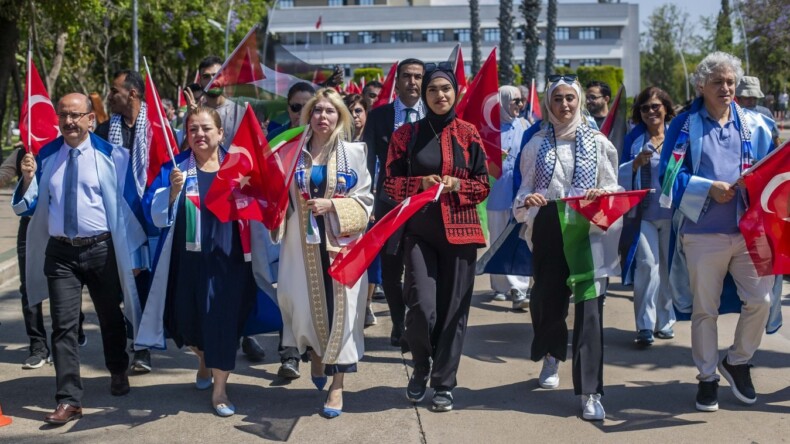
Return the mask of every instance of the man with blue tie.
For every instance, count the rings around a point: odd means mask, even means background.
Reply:
[[[59,126],[62,136],[42,148],[36,157],[29,153],[24,156],[21,165],[22,178],[13,196],[12,205],[18,216],[32,216],[28,229],[27,284],[32,304],[49,297],[52,322],[51,342],[54,352],[58,407],[44,419],[51,424],[62,424],[82,416],[81,404],[83,391],[77,342],[78,319],[83,286],[87,286],[99,320],[106,366],[111,374],[110,393],[115,396],[126,395],[130,390],[127,372],[129,358],[126,352],[126,327],[121,302],[133,327],[139,324],[140,309],[133,275],[147,265],[145,248],[146,234],[132,210],[137,196],[130,168],[128,151],[112,145],[89,132],[96,119],[88,96],[75,93],[64,96],[58,103]]]

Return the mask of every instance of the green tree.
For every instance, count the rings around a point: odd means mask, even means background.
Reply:
[[[545,67],[545,76],[553,75],[555,62],[555,35],[557,24],[557,0],[548,0],[547,13],[546,44]]]
[[[470,16],[470,37],[472,49],[472,62],[471,64],[472,76],[476,75],[480,68],[482,63],[481,48],[481,26],[479,8],[479,0],[469,0]]]
[[[659,7],[651,14],[646,23],[647,30],[643,35],[643,46],[641,58],[642,87],[656,86],[666,91],[675,100],[685,96],[685,77],[676,75],[675,66],[680,64],[679,51],[685,51],[685,36],[689,34],[688,14],[674,4],[666,4]]]
[[[513,62],[513,25],[514,21],[513,12],[513,0],[500,0],[499,22],[500,36],[499,54],[500,58],[499,67],[499,85],[509,85],[513,84],[515,76]]]
[[[528,85],[532,79],[537,79],[538,73],[537,61],[540,44],[540,37],[537,25],[540,12],[540,0],[522,0],[519,9],[524,19],[524,33],[525,37],[524,42],[525,58],[523,74],[522,78],[525,85]]]
[[[763,90],[766,94],[770,92],[776,94],[787,88],[787,84],[790,80],[790,33],[787,29],[790,12],[790,4],[785,0],[745,0],[740,7],[743,16],[746,33],[749,43],[748,47],[751,63],[751,74],[760,78]]]
[[[721,8],[716,21],[716,32],[714,41],[716,50],[732,53],[733,49],[733,33],[731,21],[731,14],[729,0],[721,0]]]

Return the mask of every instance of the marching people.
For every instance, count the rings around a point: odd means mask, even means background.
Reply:
[[[362,91],[362,95],[368,105],[368,109],[372,109],[373,104],[376,102],[383,86],[383,84],[376,80],[374,80],[367,83],[366,84]]]
[[[283,346],[298,347],[299,354],[310,350],[311,378],[317,389],[322,391],[330,375],[332,379],[322,411],[323,417],[334,418],[342,413],[345,374],[355,372],[364,352],[363,326],[368,280],[364,277],[349,289],[330,278],[328,268],[340,249],[363,234],[372,210],[373,198],[370,192],[371,178],[368,173],[365,146],[360,143],[349,142],[352,130],[352,118],[340,96],[333,88],[322,88],[302,108],[302,123],[308,125],[304,146],[298,160],[290,195],[290,210],[285,221],[278,231],[272,233],[281,243],[278,275],[289,277],[278,282],[277,296],[283,319]]]
[[[743,74],[740,59],[728,53],[716,52],[707,55],[697,66],[693,79],[698,95],[688,110],[674,119],[667,132],[660,162],[661,182],[668,181],[672,186],[669,194],[662,195],[663,205],[670,204],[681,216],[677,230],[680,246],[685,255],[693,300],[691,331],[692,358],[698,370],[696,408],[701,411],[710,412],[718,410],[719,373],[727,379],[736,398],[747,405],[756,402],[756,393],[750,374],[750,361],[760,344],[769,315],[774,276],[759,277],[737,224],[746,204],[741,173],[772,149],[770,128],[749,116],[752,111],[744,110],[734,100],[737,85]],[[719,356],[717,322],[724,278],[728,272],[733,276],[742,304],[733,342],[723,357]]]
[[[255,303],[256,287],[251,264],[245,261],[238,223],[234,221],[223,223],[206,207],[205,198],[228,151],[221,144],[223,130],[218,112],[211,107],[199,106],[188,113],[185,122],[186,138],[189,149],[175,157],[176,167],[170,162],[165,164],[145,195],[143,206],[152,224],[163,229],[160,249],[149,302],[136,343],[151,346],[164,344],[145,343],[144,338],[156,337],[148,329],[164,317],[164,326],[178,347],[189,346],[199,359],[195,385],[198,390],[207,390],[213,387],[211,403],[218,416],[225,417],[233,415],[237,409],[227,395],[227,381],[235,366],[235,358],[245,323]],[[150,325],[146,319],[152,312],[157,321]],[[160,328],[153,328],[155,334]]]
[[[546,117],[541,129],[524,147],[520,167],[522,182],[514,203],[514,214],[520,222],[526,222],[532,233],[526,240],[532,244],[534,275],[529,307],[534,331],[534,336],[531,348],[531,359],[536,362],[544,360],[538,383],[542,388],[553,389],[559,386],[558,364],[567,358],[568,331],[566,320],[570,295],[574,295],[575,315],[573,333],[573,379],[574,393],[582,398],[582,417],[587,420],[603,420],[606,415],[600,400],[603,393],[603,298],[606,288],[606,278],[599,278],[587,284],[594,285],[595,297],[587,299],[574,293],[568,285],[569,269],[563,249],[563,239],[555,199],[582,195],[591,200],[618,188],[616,170],[618,162],[616,149],[604,136],[589,127],[583,115],[584,94],[576,76],[551,75],[548,79],[546,91],[542,103],[542,115]]]
[[[585,86],[586,108],[596,125],[596,129],[601,129],[609,111],[609,102],[611,99],[611,87],[605,82],[596,80],[590,82]]]
[[[751,76],[743,76],[740,81],[736,89],[736,96],[737,102],[742,108],[754,111],[764,116],[768,119],[767,123],[771,128],[772,136],[774,145],[778,147],[779,139],[779,131],[773,119],[773,114],[768,108],[758,104],[758,100],[765,97],[760,88],[760,82],[759,78]]]
[[[375,220],[379,220],[396,205],[383,189],[383,184],[387,173],[386,168],[389,145],[393,132],[405,123],[414,122],[424,117],[426,112],[425,105],[421,97],[421,88],[424,72],[424,63],[417,59],[409,58],[400,62],[397,67],[395,85],[397,96],[393,102],[374,109],[369,113],[363,135],[368,151],[368,170],[371,177],[378,177],[373,187],[376,191],[373,213]],[[397,241],[388,241],[380,253],[382,268],[382,285],[389,309],[392,323],[390,342],[392,346],[403,348],[402,338],[405,313],[405,306],[403,298],[403,273],[404,269],[402,249],[397,248]]]
[[[675,311],[673,305],[672,288],[669,284],[669,253],[672,211],[659,205],[659,193],[648,193],[635,210],[639,229],[631,249],[634,251],[625,267],[627,274],[633,274],[633,278],[624,277],[624,281],[634,280],[634,310],[637,334],[635,342],[641,346],[650,346],[654,341],[654,337],[665,340],[674,338]],[[658,167],[661,152],[664,148],[665,131],[674,116],[673,105],[668,93],[656,87],[648,87],[638,94],[634,102],[631,121],[636,125],[626,136],[619,174],[619,183],[627,190],[649,189],[661,190]]]
[[[400,202],[412,195],[442,182],[444,186],[438,203],[430,203],[424,212],[419,212],[408,221],[400,241],[405,267],[403,299],[407,307],[404,336],[413,357],[414,367],[406,392],[408,399],[416,404],[423,399],[429,382],[433,389],[432,410],[440,412],[452,410],[454,401],[452,391],[457,385],[457,375],[474,284],[477,249],[486,245],[476,208],[489,194],[488,175],[481,138],[474,126],[457,118],[455,112],[458,88],[451,64],[426,64],[420,99],[427,105],[426,117],[412,124],[404,124],[393,134],[387,158],[384,190],[393,201]],[[390,295],[385,287],[388,300]]]
[[[26,261],[26,283],[29,304],[37,304],[49,297],[52,322],[52,343],[56,377],[56,409],[44,418],[47,423],[59,425],[82,416],[83,385],[80,376],[80,358],[78,350],[78,326],[83,287],[87,285],[99,320],[106,365],[111,374],[110,393],[115,396],[126,395],[130,390],[127,372],[129,358],[126,352],[126,327],[121,304],[135,329],[140,315],[134,276],[142,266],[146,236],[132,211],[133,202],[125,201],[124,185],[127,181],[129,154],[126,150],[115,147],[88,131],[95,124],[91,100],[85,95],[73,93],[64,96],[58,103],[57,112],[61,137],[43,147],[37,156],[27,153],[21,161],[22,178],[13,197],[12,205],[18,215],[31,216]]]
[[[488,219],[489,238],[493,243],[505,229],[512,217],[513,191],[513,177],[516,159],[521,150],[521,144],[524,133],[529,126],[525,119],[519,116],[519,112],[524,99],[517,87],[507,85],[499,88],[502,151],[506,154],[502,163],[502,173],[491,188],[486,207]],[[505,301],[509,296],[514,310],[525,308],[528,304],[528,295],[530,278],[523,276],[490,274],[490,281],[495,301]]]

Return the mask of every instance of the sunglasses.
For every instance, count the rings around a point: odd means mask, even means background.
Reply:
[[[564,82],[572,83],[576,81],[578,77],[575,75],[549,75],[547,78],[549,82],[553,83],[561,81],[566,81]]]
[[[644,104],[639,107],[639,110],[643,113],[653,112],[657,112],[661,109],[663,105],[654,103],[655,104]]]
[[[288,105],[290,109],[293,113],[300,113],[303,108],[303,106],[304,105],[296,103],[298,104],[290,104]]]
[[[524,100],[520,98],[516,98],[512,100],[515,104],[520,104],[524,102]]]
[[[453,72],[453,65],[449,62],[441,62],[439,63],[426,63],[424,66],[426,73],[430,73],[437,70]]]

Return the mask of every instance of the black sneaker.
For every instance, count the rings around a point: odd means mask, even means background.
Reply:
[[[281,366],[278,371],[278,376],[287,379],[296,379],[300,378],[299,366],[299,362],[297,358],[288,358],[282,362]]]
[[[443,390],[441,391],[435,391],[432,401],[432,410],[436,412],[445,412],[453,410],[453,397],[451,392]]]
[[[149,373],[152,369],[150,351],[147,349],[144,350],[138,350],[134,352],[134,356],[132,361],[131,368],[134,372],[139,373]]]
[[[380,284],[376,284],[372,298],[374,300],[385,300],[386,298],[383,289]]]
[[[393,324],[391,331],[390,340],[391,345],[394,347],[401,347],[402,330],[403,329],[398,326]]]
[[[750,375],[750,364],[732,365],[727,362],[727,357],[725,357],[718,366],[719,371],[730,384],[733,394],[741,401],[746,404],[750,405],[756,403],[756,393]]]
[[[718,391],[718,381],[700,381],[698,385],[698,392],[696,398],[696,409],[705,412],[714,412],[718,410],[717,389]]]
[[[243,337],[241,345],[242,351],[250,362],[260,362],[264,360],[265,356],[265,352],[255,338],[251,337]]]
[[[429,372],[422,371],[415,369],[413,372],[408,384],[406,393],[407,399],[413,403],[420,403],[424,398],[429,377]]]
[[[81,327],[78,332],[78,345],[81,347],[85,347],[87,344],[87,337]]]
[[[37,354],[31,354],[24,362],[22,366],[23,369],[36,369],[41,367],[45,364],[47,360],[47,356],[41,356]]]

